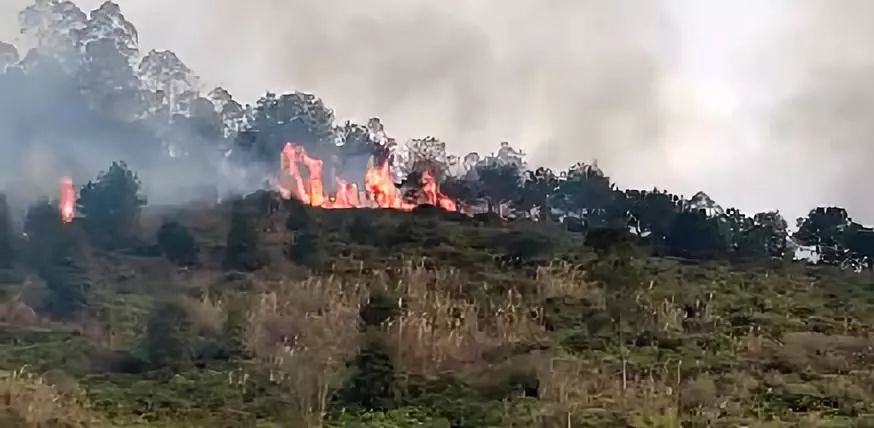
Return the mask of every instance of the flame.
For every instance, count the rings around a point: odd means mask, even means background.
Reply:
[[[422,175],[422,191],[426,199],[427,203],[441,208],[447,211],[457,211],[456,203],[450,198],[440,192],[439,187],[436,180],[430,172],[426,171]]]
[[[329,209],[341,209],[360,208],[365,206],[406,211],[410,211],[418,205],[403,199],[400,191],[394,183],[388,162],[384,160],[378,166],[372,158],[364,177],[364,188],[368,204],[363,203],[360,197],[358,185],[337,177],[335,179],[337,190],[333,196],[326,197],[323,184],[323,162],[307,154],[304,148],[288,141],[283,149],[281,155],[281,164],[284,175],[275,185],[284,199],[294,198],[308,205]],[[425,202],[449,211],[457,211],[457,206],[453,200],[440,192],[438,184],[432,174],[425,172],[422,176],[422,186],[420,198]],[[302,175],[300,165],[307,169],[307,179]]]
[[[74,184],[71,178],[65,177],[61,179],[60,186],[60,203],[59,207],[61,219],[64,223],[68,223],[72,222],[75,216],[75,191]]]

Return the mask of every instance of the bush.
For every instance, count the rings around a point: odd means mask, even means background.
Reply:
[[[191,365],[192,361],[193,338],[192,329],[192,324],[185,307],[178,303],[172,302],[165,302],[156,307],[149,318],[144,345],[147,358],[154,368],[160,368],[183,369]]]
[[[186,227],[175,221],[163,223],[157,234],[157,241],[164,255],[172,262],[180,266],[192,266],[196,264],[199,251],[199,247],[195,240]]]

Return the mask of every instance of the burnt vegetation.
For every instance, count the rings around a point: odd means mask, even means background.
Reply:
[[[620,189],[597,165],[580,163],[560,172],[526,166],[523,155],[504,143],[492,155],[449,156],[442,142],[432,137],[410,141],[405,155],[395,156],[381,121],[338,124],[322,100],[310,94],[269,94],[245,107],[220,87],[203,96],[194,89],[192,72],[171,52],[137,53],[136,31],[111,1],[87,15],[67,1],[39,0],[20,14],[24,33],[36,38],[38,47],[24,55],[0,42],[0,96],[0,130],[29,145],[49,129],[98,138],[99,130],[115,129],[137,153],[129,162],[159,161],[181,170],[217,157],[243,169],[278,171],[278,154],[290,139],[325,160],[326,177],[361,168],[368,157],[391,160],[409,178],[433,173],[463,213],[423,205],[410,212],[371,209],[323,210],[258,189],[217,201],[152,207],[133,163],[113,162],[78,190],[77,218],[65,224],[53,199],[33,203],[18,223],[5,196],[0,203],[0,426],[446,427],[867,426],[874,411],[874,360],[872,356],[874,233],[837,207],[815,208],[791,230],[778,211],[751,215],[721,207],[702,192],[688,198],[661,190]],[[52,100],[74,103],[81,111],[51,122]],[[47,97],[36,103],[19,100],[21,86]],[[818,255],[816,263],[795,258],[799,246]],[[43,117],[43,127],[32,127],[14,117]]]

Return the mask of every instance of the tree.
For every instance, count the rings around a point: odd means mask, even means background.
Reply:
[[[327,258],[327,254],[325,250],[323,241],[324,237],[320,233],[316,224],[311,222],[294,232],[289,251],[289,256],[294,262],[311,267],[318,267],[324,263]]]
[[[819,207],[810,211],[807,217],[798,219],[798,229],[794,235],[795,239],[803,245],[814,246],[820,258],[820,262],[827,264],[840,264],[847,256],[848,250],[846,246],[846,232],[852,224],[852,220],[845,209],[837,207]]]
[[[111,1],[106,1],[97,8],[91,11],[85,27],[80,34],[80,44],[87,47],[89,43],[100,40],[108,40],[112,42],[116,51],[129,60],[136,58],[139,52],[138,43],[138,33],[134,25],[125,18],[118,4]]]
[[[83,66],[78,74],[78,78],[94,109],[108,114],[119,119],[128,120],[142,116],[144,112],[139,80],[134,71],[132,64],[138,53],[138,33],[133,24],[126,20],[118,5],[110,1],[106,1],[99,7],[91,12],[85,28],[80,31],[77,42],[83,49]]]
[[[670,253],[675,256],[697,259],[708,259],[727,254],[729,247],[729,242],[722,230],[719,217],[709,217],[703,209],[680,212],[673,220],[667,242]]]
[[[336,393],[336,401],[345,408],[351,407],[360,410],[370,411],[391,409],[396,407],[397,393],[399,386],[399,381],[390,357],[389,350],[383,341],[374,337],[359,353],[351,365],[352,373],[345,386]]]
[[[629,226],[635,230],[637,235],[646,238],[657,247],[664,245],[675,217],[680,210],[681,201],[678,196],[655,189],[651,191],[627,190],[623,198],[617,198],[623,212],[627,217]]]
[[[586,222],[587,226],[596,226],[605,224],[607,210],[615,196],[614,187],[609,178],[595,165],[580,163],[570,168],[565,177],[559,186],[558,203],[567,212]]]
[[[742,223],[734,222],[740,225],[735,233],[734,240],[734,249],[738,255],[745,257],[782,259],[786,253],[788,232],[788,224],[778,212],[766,212],[757,214],[752,218],[744,218]]]
[[[496,212],[496,208],[499,210],[502,205],[519,198],[521,187],[521,178],[519,169],[513,165],[503,165],[496,163],[487,163],[476,167],[476,171],[481,195],[487,200],[489,207],[489,212]]]
[[[61,318],[69,318],[80,314],[87,307],[89,291],[92,283],[88,270],[89,253],[85,236],[78,222],[62,224],[57,206],[44,201],[30,207],[25,220],[24,230],[27,238],[29,261],[46,283],[49,293],[44,302],[43,309],[49,313]]]
[[[257,159],[271,162],[278,158],[284,146],[289,140],[304,147],[308,152],[320,157],[325,157],[336,149],[334,134],[334,112],[328,109],[320,99],[313,95],[298,92],[279,96],[269,93],[257,101],[251,125],[241,135],[243,147],[248,146]]]
[[[199,248],[195,240],[186,227],[175,221],[169,221],[162,224],[157,234],[157,239],[158,243],[166,257],[175,264],[182,266],[191,266],[197,263],[197,259]]]
[[[549,219],[551,215],[555,197],[559,189],[560,183],[558,177],[554,174],[552,170],[545,168],[539,168],[534,171],[527,171],[528,176],[521,190],[521,197],[519,203],[520,207],[526,210],[539,210],[540,220]]]
[[[244,271],[254,271],[263,267],[266,261],[264,255],[259,247],[260,239],[255,220],[255,216],[247,206],[243,200],[236,200],[233,204],[227,241],[225,256],[223,263],[223,268],[228,270],[232,269]]]
[[[14,246],[14,238],[8,204],[5,194],[0,194],[0,269],[8,269],[12,268],[15,261]]]
[[[162,113],[167,120],[177,114],[185,114],[189,113],[190,104],[195,95],[197,79],[192,72],[178,57],[175,53],[166,50],[162,51],[152,50],[141,60],[138,69],[138,74],[147,90],[155,93],[154,99],[155,103],[149,109],[154,113]]]
[[[229,138],[234,137],[245,128],[250,118],[246,109],[238,102],[233,97],[230,92],[221,87],[217,87],[210,92],[208,97],[212,102],[219,114],[222,125],[223,134],[225,138]]]
[[[78,210],[84,218],[85,227],[94,242],[106,248],[116,248],[134,243],[138,236],[141,210],[146,203],[146,199],[140,193],[141,184],[136,174],[130,170],[124,162],[113,162],[109,169],[99,175],[95,181],[90,181],[81,189],[78,204]]]
[[[193,332],[191,320],[185,308],[177,302],[165,302],[159,304],[153,311],[148,320],[144,346],[149,362],[156,368],[183,369],[191,365],[193,352],[192,348]]]
[[[21,32],[35,41],[36,48],[43,53],[51,56],[57,60],[67,72],[71,72],[77,68],[81,60],[80,53],[80,40],[88,21],[86,14],[71,1],[49,0],[35,0],[33,4],[27,7],[19,13],[18,18]]]

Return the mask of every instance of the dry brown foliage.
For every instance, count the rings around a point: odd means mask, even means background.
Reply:
[[[40,320],[40,318],[32,308],[26,304],[18,300],[12,300],[12,301],[0,303],[0,323],[5,323],[17,326],[32,326],[38,324]]]
[[[466,284],[456,271],[449,269],[427,269],[421,264],[409,263],[397,273],[397,283],[387,285],[403,297],[404,314],[383,326],[395,353],[395,364],[403,371],[414,374],[431,375],[448,372],[469,373],[489,364],[489,357],[503,348],[525,344],[532,344],[545,339],[544,330],[537,318],[539,314],[526,311],[521,303],[522,295],[510,289],[504,297],[485,301],[481,299],[476,302],[461,297],[458,291]]]
[[[43,378],[32,375],[22,370],[0,374],[0,422],[9,427],[19,426],[23,427],[52,428],[58,427],[67,428],[89,427],[94,426],[95,421],[80,394],[59,392],[55,387],[47,383]]]
[[[290,401],[295,405],[294,426],[320,426],[331,395],[341,384],[346,365],[357,353],[360,341],[359,322],[359,310],[365,294],[360,287],[349,287],[332,277],[327,277],[300,282],[271,284],[268,291],[258,297],[251,308],[247,338],[247,345],[262,367],[266,368],[272,382],[286,386]]]

